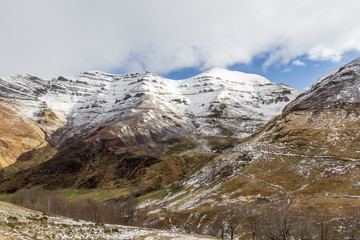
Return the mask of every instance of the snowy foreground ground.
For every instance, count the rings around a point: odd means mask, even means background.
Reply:
[[[0,239],[142,239],[146,240],[157,239],[181,239],[188,240],[215,239],[208,237],[196,236],[183,233],[170,232],[166,231],[151,229],[97,223],[51,215],[45,215],[40,212],[35,211],[24,208],[8,203],[0,202]]]

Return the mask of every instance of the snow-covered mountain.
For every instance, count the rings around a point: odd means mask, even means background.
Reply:
[[[233,135],[239,137],[247,136],[255,132],[269,120],[280,113],[284,106],[299,94],[297,90],[281,84],[275,84],[258,75],[234,72],[219,68],[215,68],[189,79],[175,81],[157,76],[148,72],[123,75],[114,75],[98,72],[88,72],[72,77],[61,77],[48,81],[27,75],[17,75],[6,78],[0,80],[0,96],[7,99],[12,98],[18,104],[20,112],[26,117],[37,122],[42,129],[49,135],[61,127],[67,125],[62,137],[63,140],[73,136],[82,139],[93,134],[102,126],[109,125],[110,131],[115,137],[130,138],[135,135],[146,135],[151,139],[151,134],[167,131],[186,134],[197,130],[206,135]],[[168,140],[165,136],[158,140]]]
[[[231,199],[235,201],[274,201],[285,200],[290,205],[294,199],[322,199],[327,202],[331,199],[360,199],[360,173],[359,169],[360,153],[360,57],[346,65],[331,72],[321,79],[308,90],[300,95],[285,107],[283,113],[270,121],[257,133],[230,151],[216,158],[184,182],[184,190],[176,195],[165,198],[159,204],[167,203],[168,211],[182,210],[192,208],[200,208],[220,197],[224,201]],[[308,204],[298,200],[295,205]]]
[[[138,186],[142,201],[138,207],[149,215],[161,218],[167,216],[172,225],[185,229],[190,225],[205,231],[213,227],[205,219],[214,219],[214,213],[223,211],[222,206],[245,206],[252,214],[258,211],[261,216],[269,209],[284,206],[286,210],[291,208],[297,217],[306,208],[306,217],[316,209],[323,209],[325,213],[334,213],[337,219],[348,218],[346,209],[356,210],[360,196],[360,172],[359,168],[360,154],[360,58],[331,72],[316,83],[308,90],[295,98],[298,92],[286,86],[274,84],[259,76],[218,69],[214,69],[189,79],[175,81],[166,79],[147,73],[117,76],[95,72],[87,73],[61,81],[64,86],[82,78],[108,78],[109,85],[103,86],[101,95],[95,90],[79,93],[77,102],[67,101],[69,111],[65,113],[54,100],[48,100],[41,114],[35,116],[28,111],[21,113],[43,124],[60,119],[65,120],[63,130],[53,133],[54,139],[61,143],[62,150],[47,162],[17,174],[0,182],[0,191],[14,192],[18,189],[40,185],[46,188],[89,187],[117,187]],[[194,141],[186,141],[168,147],[159,155],[133,151],[118,151],[117,147],[129,149],[131,143],[146,148],[150,142],[153,146],[172,143],[171,139],[183,136],[189,133],[195,133]],[[235,143],[225,151],[201,153],[197,145],[201,138],[213,138],[220,139],[229,139]],[[52,90],[40,95],[44,102],[55,94]],[[226,136],[243,137],[253,133],[250,137],[237,141]],[[121,84],[117,93],[111,96],[115,84]],[[319,221],[316,217],[313,225],[317,227]],[[58,80],[53,82],[53,86],[60,84]],[[45,116],[53,115],[47,122]],[[80,145],[74,139],[82,140]],[[80,116],[88,116],[84,121]],[[283,104],[287,104],[281,112]]]
[[[22,128],[27,130],[22,134],[10,131],[0,137],[1,159],[2,168],[12,164],[21,158],[21,162],[12,166],[11,173],[31,167],[48,160],[57,150],[58,154],[39,172],[52,172],[63,179],[63,173],[84,171],[77,181],[72,173],[70,182],[63,181],[64,185],[69,186],[75,185],[84,187],[108,180],[104,180],[104,173],[111,181],[128,176],[129,170],[138,167],[145,168],[155,163],[165,161],[154,153],[162,153],[165,147],[178,143],[187,136],[191,136],[196,141],[188,146],[198,145],[205,151],[211,150],[203,140],[200,145],[198,139],[215,137],[215,139],[232,137],[229,141],[251,135],[265,125],[268,120],[281,113],[284,106],[298,95],[299,91],[288,86],[274,83],[258,75],[234,72],[219,68],[215,68],[188,79],[180,80],[171,80],[147,72],[122,75],[115,75],[95,71],[87,72],[74,76],[45,80],[29,75],[16,75],[0,79],[0,107],[2,106],[0,129]],[[164,173],[167,183],[182,176],[182,168],[172,161],[168,166],[175,176],[169,179]],[[118,155],[125,151],[144,153],[144,149],[146,154],[134,160],[126,160],[126,155]],[[93,172],[94,164],[98,166],[96,180]],[[100,170],[104,166],[113,164],[113,168]],[[137,170],[133,174],[144,174],[144,170]],[[6,173],[4,178],[12,176]],[[94,177],[82,183],[84,179]],[[115,167],[122,170],[113,171]],[[118,159],[124,159],[124,164]],[[112,173],[106,174],[103,171]]]

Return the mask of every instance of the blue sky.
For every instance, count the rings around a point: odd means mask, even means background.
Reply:
[[[219,67],[262,75],[272,81],[284,83],[299,89],[303,90],[329,71],[342,65],[357,57],[360,50],[360,0],[300,0],[157,0],[31,0],[0,0],[0,78],[13,74],[30,74],[49,79],[60,76],[74,75],[86,71],[96,70],[113,73],[127,73],[149,71],[170,78],[186,78],[213,67]]]
[[[267,59],[266,56],[258,57],[254,57],[254,60],[249,64],[237,64],[227,67],[228,70],[238,71],[257,74],[263,76],[276,83],[282,83],[298,89],[298,90],[303,91],[317,81],[317,79],[322,77],[329,72],[346,64],[359,57],[360,57],[360,51],[351,51],[343,54],[340,60],[335,62],[328,60],[319,61],[317,60],[310,60],[305,56],[299,57],[287,64],[275,64],[271,65],[265,69],[263,67],[264,63]],[[198,74],[204,71],[197,68],[186,68],[181,70],[168,73],[163,76],[172,79],[184,79]],[[296,64],[293,64],[294,60]]]

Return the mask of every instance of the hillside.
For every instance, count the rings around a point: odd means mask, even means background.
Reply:
[[[199,216],[208,216],[212,214],[212,209],[224,206],[228,209],[235,205],[239,208],[251,209],[266,218],[266,213],[274,208],[286,209],[286,217],[291,224],[304,224],[303,214],[310,216],[307,221],[313,222],[314,227],[320,228],[318,219],[312,213],[318,216],[327,216],[334,234],[350,234],[352,228],[348,224],[356,220],[355,216],[358,212],[360,195],[359,181],[360,177],[359,163],[360,123],[359,117],[360,111],[359,99],[360,93],[360,57],[347,65],[328,74],[308,90],[300,95],[286,107],[281,115],[275,117],[264,126],[260,131],[239,144],[235,148],[228,152],[216,157],[199,171],[181,183],[181,189],[175,193],[171,193],[160,199],[153,199],[144,197],[141,207],[149,209],[150,214],[160,214],[159,206],[164,206],[167,212],[177,215],[186,215],[195,222],[201,221]],[[342,223],[344,230],[337,232],[339,218],[349,222]],[[300,233],[292,232],[295,236]],[[299,231],[297,227],[292,231]]]
[[[308,90],[300,95],[284,109],[283,113],[273,119],[259,132],[252,137],[240,144],[233,150],[220,156],[185,183],[194,187],[211,185],[221,180],[220,186],[234,180],[239,176],[272,184],[280,189],[294,197],[321,196],[325,197],[346,196],[360,196],[358,184],[359,174],[358,166],[360,143],[359,97],[360,75],[360,57],[344,67],[332,72],[320,80]],[[243,189],[238,188],[239,194]]]
[[[358,150],[360,137],[359,133],[360,127],[359,113],[360,93],[360,57],[347,65],[328,74],[308,90],[299,96],[285,108],[283,114],[269,122],[256,136],[245,145],[239,146],[238,150],[257,156],[253,159],[254,163],[248,168],[242,171],[247,174],[254,174],[264,180],[269,180],[273,183],[279,185],[296,196],[320,195],[325,196],[356,196],[360,195],[357,185],[359,177],[358,162],[360,158]],[[258,169],[268,169],[265,172]]]
[[[0,238],[5,239],[71,239],[155,239],[182,239],[187,240],[214,239],[214,238],[203,236],[198,236],[182,233],[143,228],[106,224],[62,217],[54,215],[49,215],[21,207],[8,203],[0,202]]]

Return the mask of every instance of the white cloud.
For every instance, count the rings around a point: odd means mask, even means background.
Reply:
[[[304,62],[300,60],[294,60],[292,63],[292,65],[299,66],[306,66],[305,62]]]
[[[274,63],[287,63],[299,56],[307,56],[312,60],[325,60],[338,61],[343,53],[352,50],[360,50],[360,16],[358,12],[360,8],[360,0],[337,1],[333,0],[304,1],[278,0],[269,1],[265,0],[199,0],[195,1],[185,0],[76,0],[49,1],[45,0],[0,0],[0,76],[16,73],[28,73],[49,77],[65,74],[73,74],[83,71],[95,69],[105,71],[121,70],[127,72],[147,70],[161,74],[186,67],[206,68],[215,66],[224,67],[237,63],[250,63],[254,57],[269,52],[264,68]]]
[[[287,72],[291,72],[293,70],[290,68],[284,68],[286,69],[282,70],[282,72],[287,73]]]

